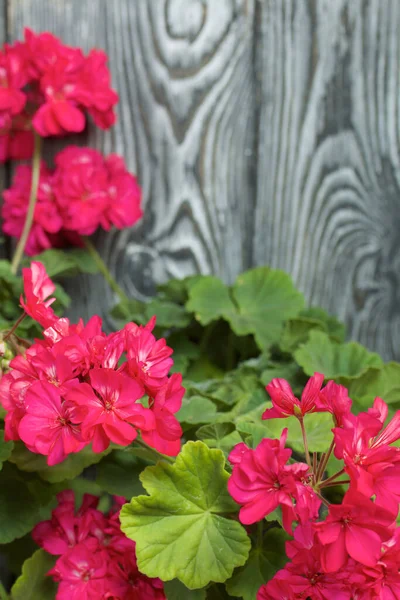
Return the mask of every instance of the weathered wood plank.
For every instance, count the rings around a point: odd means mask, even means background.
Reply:
[[[111,132],[89,131],[88,142],[106,152],[115,151],[124,155],[130,169],[137,172],[144,191],[145,217],[141,226],[127,231],[98,236],[98,244],[111,269],[128,292],[140,298],[152,293],[154,282],[195,272],[214,272],[229,280],[250,264],[252,220],[252,202],[255,187],[253,151],[253,97],[252,36],[254,0],[95,0],[13,0],[10,4],[9,32],[12,37],[20,36],[24,25],[37,30],[50,30],[71,44],[103,47],[109,53],[114,84],[120,95],[119,122]],[[86,310],[79,309],[79,313],[105,312],[112,300],[110,292],[101,280],[84,280],[80,294]]]
[[[0,42],[2,46],[7,40],[7,28],[6,24],[7,6],[7,0],[0,0]],[[8,183],[8,167],[0,164],[0,208],[2,203],[2,191],[7,187]],[[0,258],[4,258],[7,257],[7,243],[3,236],[0,236]]]
[[[347,322],[351,335],[387,357],[400,357],[400,305],[399,301],[400,263],[400,166],[399,147],[400,3],[396,0],[288,0],[261,0],[262,8],[258,66],[262,79],[259,139],[258,190],[255,217],[254,258],[257,264],[267,263],[289,271],[312,303],[321,304]]]

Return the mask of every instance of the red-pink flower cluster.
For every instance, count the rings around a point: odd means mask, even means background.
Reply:
[[[37,34],[26,28],[24,42],[16,42],[12,45],[5,44],[0,55],[0,160],[29,158],[33,150],[33,130],[43,137],[64,135],[70,132],[80,132],[84,129],[86,120],[85,113],[90,115],[98,127],[106,129],[113,125],[115,121],[114,107],[118,100],[117,94],[110,86],[110,75],[107,65],[107,55],[101,50],[92,50],[86,57],[80,49],[65,45],[56,37],[49,33]]]
[[[384,426],[388,413],[388,408],[381,398],[376,398],[372,408],[355,416],[351,411],[352,403],[346,388],[331,381],[322,389],[324,376],[317,373],[309,380],[300,400],[295,397],[287,381],[275,378],[266,388],[271,396],[273,407],[264,412],[263,419],[296,416],[303,428],[306,415],[313,412],[330,412],[333,419],[333,439],[329,450],[319,458],[314,454],[312,462],[306,449],[308,463],[288,462],[293,452],[285,447],[287,429],[283,431],[280,440],[265,439],[253,450],[243,443],[236,446],[228,457],[234,468],[228,484],[229,493],[241,506],[239,518],[246,525],[256,523],[280,507],[284,529],[292,535],[295,522],[294,540],[286,543],[286,552],[290,562],[282,569],[258,593],[258,600],[268,600],[309,598],[313,600],[393,600],[400,597],[400,528],[396,527],[400,498],[400,448],[390,445],[400,439],[400,411]],[[326,489],[336,485],[349,486],[340,504],[330,504],[323,495]],[[331,454],[343,461],[343,468],[328,478],[323,477]],[[324,502],[325,516],[320,512]]]
[[[35,542],[48,553],[59,557],[54,566],[47,574],[59,583],[56,600],[165,600],[162,582],[158,579],[149,579],[138,570],[135,553],[135,543],[126,537],[120,530],[119,517],[120,508],[126,499],[114,497],[114,505],[107,516],[97,509],[99,498],[85,494],[81,507],[76,512],[74,493],[69,490],[57,494],[58,506],[53,510],[51,520],[39,523],[32,532]]]
[[[113,226],[120,229],[131,226],[141,218],[141,190],[135,177],[127,171],[123,159],[115,154],[105,158],[98,151],[88,148],[70,146],[58,154],[55,159],[55,169],[51,170],[42,162],[40,173],[39,185],[33,221],[25,250],[28,255],[33,255],[51,247],[59,247],[80,243],[80,235],[92,235],[99,226],[108,231]],[[25,223],[29,200],[33,167],[25,165],[17,167],[12,187],[3,192],[4,203],[2,208],[3,230],[6,235],[20,238]]]
[[[155,325],[155,317],[144,327],[129,322],[121,331],[107,335],[102,330],[101,317],[93,316],[86,325],[82,321],[72,325],[67,318],[58,319],[51,307],[48,297],[54,290],[54,286],[41,263],[34,262],[30,269],[23,269],[25,298],[21,296],[21,304],[26,312],[44,327],[44,339],[36,341],[25,353],[14,358],[10,363],[11,371],[0,380],[0,401],[6,411],[5,422],[5,440],[23,440],[30,451],[48,456],[48,464],[53,465],[63,461],[69,453],[78,452],[91,442],[94,453],[106,450],[111,442],[121,446],[129,445],[140,433],[144,441],[162,453],[173,456],[177,455],[180,449],[181,427],[174,414],[180,409],[184,391],[181,374],[167,375],[173,363],[171,356],[173,350],[167,346],[165,339],[156,339],[152,332]]]

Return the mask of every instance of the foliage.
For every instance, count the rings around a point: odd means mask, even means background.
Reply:
[[[384,364],[380,357],[358,344],[344,342],[344,325],[318,308],[304,308],[304,300],[286,274],[264,267],[258,267],[240,276],[232,287],[213,276],[197,276],[169,282],[160,286],[156,297],[148,303],[125,299],[113,308],[112,317],[119,327],[131,321],[144,325],[153,315],[157,316],[155,335],[165,338],[174,351],[174,371],[183,373],[186,391],[178,417],[183,430],[183,448],[173,464],[133,442],[128,448],[120,448],[114,444],[104,453],[96,454],[88,447],[57,465],[49,467],[44,456],[31,453],[22,442],[4,442],[3,432],[0,439],[0,548],[18,568],[18,554],[24,561],[22,571],[12,589],[12,598],[54,598],[55,584],[45,574],[55,561],[43,550],[37,550],[29,559],[18,544],[38,522],[47,519],[55,505],[55,495],[63,489],[73,489],[78,499],[85,493],[99,494],[104,511],[109,509],[109,495],[122,496],[128,501],[121,511],[122,530],[135,542],[139,569],[150,578],[157,577],[165,581],[165,596],[171,600],[184,597],[193,600],[231,597],[255,600],[257,591],[286,561],[284,545],[288,537],[279,525],[282,521],[278,510],[257,528],[250,526],[245,530],[237,520],[238,507],[226,490],[231,468],[226,458],[234,446],[244,440],[253,449],[265,438],[279,438],[283,426],[288,428],[288,444],[298,456],[304,451],[300,423],[294,416],[284,420],[261,420],[261,414],[272,404],[264,387],[275,377],[289,380],[295,394],[299,395],[309,375],[321,370],[326,377],[347,386],[356,411],[368,408],[375,396],[380,395],[389,405],[391,413],[400,408],[400,363]],[[96,267],[83,251],[63,252],[49,249],[39,257],[55,278],[95,272]],[[1,261],[0,270],[3,328],[7,329],[19,314],[16,301],[21,291],[20,279],[12,275],[7,261]],[[330,414],[319,413],[307,415],[309,451],[317,453],[324,452],[332,426]],[[17,333],[27,339],[36,329],[29,317]],[[334,472],[336,464],[333,456],[327,467],[328,475]]]

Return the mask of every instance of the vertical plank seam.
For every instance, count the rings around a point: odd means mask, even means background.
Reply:
[[[248,237],[247,242],[248,252],[246,268],[254,267],[255,247],[254,249],[256,211],[259,187],[258,177],[259,161],[259,150],[261,114],[262,73],[260,67],[262,63],[262,4],[263,0],[255,0],[253,23],[252,46],[253,91],[254,95],[253,138],[253,150],[252,154],[253,158],[253,164],[249,175],[253,177],[253,184],[252,189],[253,195],[251,204],[252,218],[248,220],[249,226]]]
[[[4,43],[9,42],[10,40],[10,35],[9,28],[11,4],[12,0],[3,0],[3,4],[2,8],[3,14],[2,16],[4,25]],[[11,166],[9,161],[6,161],[3,166],[4,172],[3,170],[4,176],[3,189],[1,190],[0,203],[0,208],[1,208],[3,199],[2,194],[3,190],[9,188],[11,181]],[[10,237],[4,237],[4,241],[1,244],[3,248],[2,252],[6,259],[11,260],[12,250],[12,243]],[[0,218],[0,225],[1,223],[1,216]]]

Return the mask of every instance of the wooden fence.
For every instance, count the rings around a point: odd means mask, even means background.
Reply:
[[[5,41],[21,37],[24,26],[55,33],[72,45],[103,48],[109,53],[114,86],[120,94],[119,123],[108,133],[92,130],[81,140],[107,153],[113,151],[124,154],[129,168],[137,173],[144,190],[145,217],[139,228],[97,236],[97,245],[124,289],[142,299],[150,296],[156,282],[197,272],[214,273],[229,281],[252,265],[267,264],[289,271],[310,302],[320,304],[347,322],[350,335],[389,358],[400,357],[400,156],[399,149],[400,1],[394,0],[1,0],[0,25]],[[82,278],[75,291],[80,296],[72,316],[105,313],[114,298],[101,278]],[[49,154],[57,146],[49,143]]]

